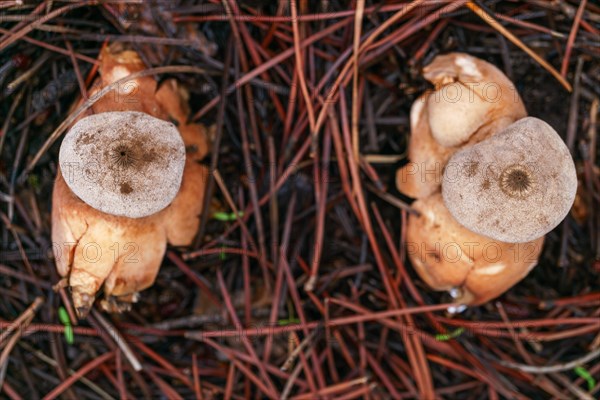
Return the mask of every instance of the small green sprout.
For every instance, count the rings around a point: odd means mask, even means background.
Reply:
[[[279,326],[283,326],[295,324],[300,324],[300,319],[296,318],[294,313],[294,309],[290,303],[288,301],[287,305],[288,311],[288,316],[290,316],[286,319],[280,319],[278,320],[278,324]]]
[[[290,318],[288,319],[282,319],[278,320],[278,325],[281,326],[285,326],[295,324],[299,324],[300,322],[300,320],[296,318]]]
[[[461,327],[449,333],[443,334],[436,334],[434,338],[438,341],[447,341],[451,339],[453,339],[461,335],[465,330],[466,329]]]
[[[596,381],[588,370],[583,367],[579,366],[578,366],[574,368],[574,372],[579,376],[585,380],[586,380],[588,386],[588,390],[591,391],[596,385]]]
[[[213,213],[212,217],[217,220],[225,222],[238,220],[236,219],[239,217],[243,217],[244,213],[241,211],[236,214],[237,213],[216,212]]]
[[[61,306],[58,311],[58,316],[60,321],[64,326],[65,327],[64,331],[65,339],[68,344],[73,344],[74,342],[74,333],[69,316],[65,308]]]

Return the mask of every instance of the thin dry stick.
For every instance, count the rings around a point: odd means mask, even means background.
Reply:
[[[139,372],[143,369],[142,365],[137,358],[127,343],[125,339],[111,323],[107,320],[98,312],[94,309],[92,309],[92,314],[98,321],[103,327],[115,342],[121,350],[130,363],[135,371]]]
[[[58,362],[56,361],[39,350],[38,350],[24,341],[19,343],[19,346],[25,349],[28,353],[33,355],[45,363],[51,366],[56,367],[58,366]],[[79,380],[81,383],[87,386],[102,398],[108,400],[114,399],[111,395],[106,392],[99,386],[90,380],[82,376]],[[76,374],[76,371],[69,368],[66,372],[70,375]]]
[[[259,66],[262,61],[261,56],[257,50],[257,46],[250,36],[248,29],[244,23],[237,24],[231,18],[230,23],[234,35],[236,39],[235,42],[238,49],[236,56],[239,60],[243,72],[247,73],[250,69],[243,44],[244,44],[254,64]],[[251,131],[254,143],[254,151],[258,158],[262,158],[263,154],[262,143],[260,139],[258,119],[254,105],[255,103],[253,89],[248,85],[244,85],[244,90],[248,107],[247,111],[249,119],[249,130]],[[228,13],[239,14],[241,13],[235,0],[222,0]],[[259,239],[259,245],[264,253],[264,231],[262,225],[262,220],[257,221]],[[273,105],[277,108],[280,106],[278,97],[271,91],[269,91]],[[265,73],[260,74],[267,84],[269,83],[269,75]]]
[[[236,91],[236,99],[238,106],[238,117],[242,142],[242,150],[246,174],[248,178],[248,184],[252,209],[254,210],[254,216],[256,227],[258,234],[258,247],[259,259],[263,275],[263,280],[265,284],[265,288],[267,292],[271,292],[270,281],[268,274],[266,246],[265,240],[263,219],[258,202],[257,178],[252,167],[252,159],[250,151],[250,143],[246,126],[244,121],[245,117],[241,88]],[[258,137],[254,142],[257,151],[260,147]],[[239,71],[236,62],[236,79]],[[238,57],[241,62],[244,58],[240,54]],[[249,103],[249,110],[252,109],[252,103]],[[257,152],[257,157],[261,158],[261,154]],[[241,64],[245,66],[245,62]]]
[[[0,346],[8,337],[11,333],[23,325],[28,319],[32,318],[42,304],[44,299],[41,297],[37,297],[29,307],[15,320],[5,329],[0,336]]]
[[[0,390],[3,387],[6,374],[8,367],[8,358],[12,350],[16,345],[20,339],[22,335],[22,331],[18,331],[8,342],[6,346],[0,355]],[[23,322],[29,323],[32,319],[29,319]]]
[[[66,390],[82,377],[91,371],[98,367],[105,362],[114,357],[115,353],[113,350],[93,359],[82,367],[72,375],[53,389],[53,390],[44,397],[43,400],[51,400],[56,398],[62,394]]]
[[[230,400],[232,396],[234,382],[235,380],[235,365],[234,363],[230,363],[224,390],[224,400]]]
[[[574,154],[575,148],[574,149],[577,133],[579,109],[579,103],[581,92],[581,76],[583,71],[584,59],[581,55],[578,59],[574,79],[574,90],[571,97],[570,102],[566,136],[566,140],[565,140],[567,147],[572,154]]]
[[[245,337],[276,335],[301,330],[314,329],[323,325],[327,328],[339,327],[360,322],[375,321],[395,329],[400,329],[404,327],[395,321],[392,321],[391,318],[407,314],[441,311],[445,311],[450,306],[455,305],[455,303],[444,303],[441,304],[417,307],[396,309],[374,312],[331,319],[325,324],[320,321],[310,321],[303,324],[293,324],[282,326],[273,327],[268,330],[261,328],[248,328],[243,331]],[[235,329],[231,330],[205,331],[185,331],[184,337],[201,341],[210,338],[239,337],[240,330]],[[332,302],[336,299],[331,298]]]
[[[329,395],[334,394],[339,391],[347,389],[354,386],[368,384],[369,378],[365,376],[351,380],[339,383],[329,386],[320,390],[316,395],[320,397],[322,396],[324,397]],[[295,397],[292,399],[299,400],[308,400],[313,399],[315,394],[303,394]]]
[[[385,261],[376,241],[373,227],[364,195],[357,163],[350,153],[352,150],[347,125],[343,124],[344,130],[344,142],[346,142],[348,163],[349,164],[353,187],[358,207],[362,217],[363,228],[368,238],[380,273],[383,279],[385,290],[391,303],[389,306],[395,308],[400,308],[391,285],[391,280],[388,274]],[[433,386],[428,368],[426,362],[421,363],[409,351],[408,354],[411,361],[411,365],[416,369],[415,373],[415,377],[420,394],[425,397],[429,397],[433,392]],[[340,103],[340,107],[344,116],[345,104],[345,98],[341,90]],[[420,343],[415,342],[410,338],[402,337],[408,349],[411,342],[420,347]],[[346,118],[342,117],[343,123]]]
[[[265,384],[267,391],[263,393],[271,397],[278,397],[278,392],[265,367],[261,364],[254,348],[247,337],[243,334],[239,336],[242,343],[248,354],[257,366],[260,377]],[[233,323],[238,332],[243,332],[243,328],[236,313],[228,290],[223,279],[223,278],[220,268],[217,272],[217,280],[224,302],[225,308],[229,313],[231,322]],[[216,175],[217,184],[219,181]]]
[[[1,155],[7,135],[6,134],[8,131],[14,114],[22,99],[24,98],[25,88],[22,88],[12,100],[12,103],[7,114],[5,114],[5,118],[4,122],[0,128],[2,133],[0,136],[0,153]],[[4,201],[13,201],[11,197],[10,200],[1,200]]]
[[[298,375],[296,371],[303,370],[307,380],[308,386],[308,390],[314,395],[318,390],[316,386],[315,380],[308,366],[307,359],[310,355],[312,358],[314,348],[310,341],[306,341],[307,347],[306,352],[302,351],[295,352],[300,359],[300,362],[296,366],[290,377],[287,381],[284,390],[288,392],[284,396],[282,391],[282,399],[288,398],[289,394],[297,379]],[[298,343],[299,339],[297,334],[291,331],[289,339],[291,343]]]
[[[254,374],[251,369],[244,364],[236,358],[236,354],[232,350],[222,346],[217,343],[209,338],[206,338],[202,340],[212,347],[224,354],[232,364],[251,380],[261,392],[273,399],[278,399],[281,397],[279,395],[270,391],[265,384],[265,381]],[[258,364],[261,368],[265,368],[262,363]],[[246,355],[247,359],[251,359],[251,357]]]
[[[116,386],[118,386],[120,399],[123,400],[127,400],[127,391],[125,385],[124,377],[123,373],[122,352],[118,351],[115,356],[116,372],[117,375]],[[106,372],[105,375],[109,375]]]
[[[567,378],[562,375],[555,373],[549,374],[556,380],[561,383],[574,395],[580,400],[596,400],[592,396],[581,389],[575,385]]]
[[[331,146],[331,134],[330,132],[325,135],[323,146],[322,167],[319,173],[318,164],[315,159],[315,168],[316,166],[315,176],[320,173],[321,176],[315,184],[315,195],[317,204],[316,232],[315,230],[314,252],[311,263],[311,269],[309,277],[303,288],[309,292],[313,290],[317,279],[319,267],[321,263],[321,259],[323,251],[325,216],[327,209],[327,194],[329,190],[329,183],[328,172],[330,160]]]
[[[526,351],[525,347],[522,342],[516,334],[514,327],[512,326],[508,316],[501,302],[496,302],[496,306],[500,315],[505,323],[506,323],[513,342],[517,351],[525,361],[529,364],[533,363],[533,360],[529,353]],[[548,394],[556,396],[556,391],[558,391],[554,383],[547,378],[543,376],[533,382],[533,383],[548,392]]]
[[[591,104],[590,108],[590,112],[589,120],[590,120],[588,132],[589,148],[589,153],[588,157],[592,165],[596,165],[596,154],[597,132],[597,115],[600,108],[600,99],[597,97],[595,97]]]
[[[88,100],[88,92],[80,70],[79,66],[75,57],[74,50],[69,40],[65,40],[65,44],[69,52],[70,56],[71,62],[73,66],[81,94],[84,100]]]
[[[210,162],[210,171],[216,170],[218,166],[221,142],[223,135],[223,128],[225,120],[225,107],[227,103],[227,86],[229,81],[230,69],[232,58],[232,40],[231,35],[228,40],[228,50],[225,51],[225,58],[223,66],[222,85],[220,95],[223,100],[219,104],[216,119],[216,129],[213,141]],[[200,223],[196,238],[195,237],[193,248],[199,247],[203,238],[209,216],[209,212],[202,212],[200,219]],[[213,176],[209,175],[206,185],[205,193],[203,201],[203,210],[209,210],[210,204],[213,198],[214,184]]]
[[[52,45],[26,36],[22,37],[23,41],[24,41],[54,52],[68,56],[70,55],[69,51],[57,46]],[[78,53],[74,53],[75,58],[97,66],[100,63],[95,59]],[[10,31],[2,28],[0,28],[0,33],[5,34],[10,34]]]
[[[364,0],[358,0],[356,7],[354,34],[353,52],[354,68],[352,93],[353,97],[352,112],[352,140],[354,156],[356,161],[359,162],[359,125],[360,103],[358,98],[359,74],[359,49],[362,24],[365,2]]]
[[[0,51],[18,40],[25,35],[37,28],[41,25],[50,20],[62,14],[72,10],[78,8],[89,5],[86,1],[81,3],[71,4],[55,10],[43,16],[39,17],[34,21],[26,25],[20,30],[16,32],[7,32],[3,39],[0,43]],[[7,34],[10,37],[6,37]]]
[[[572,361],[565,363],[558,364],[550,366],[533,366],[525,364],[516,363],[505,361],[498,361],[499,364],[510,368],[517,369],[524,372],[542,374],[565,371],[573,369],[594,359],[600,357],[600,349],[591,352],[586,355]]]
[[[403,201],[392,195],[379,189],[372,184],[366,183],[365,185],[367,189],[374,193],[381,198],[391,204],[400,209],[405,210],[409,213],[415,215],[419,215],[419,212]]]
[[[7,84],[5,89],[7,93],[11,93],[17,89],[19,85],[30,80],[38,71],[41,68],[45,65],[50,57],[49,53],[46,52],[41,55],[31,67],[26,71]],[[18,130],[20,126],[15,129]]]
[[[290,9],[292,18],[292,22],[294,42],[294,50],[296,61],[296,68],[298,76],[300,88],[304,98],[307,110],[311,132],[315,136],[316,132],[315,116],[311,99],[308,90],[304,73],[304,67],[302,53],[302,49],[300,45],[300,36],[297,15],[297,6],[295,0],[290,0]]]
[[[492,27],[502,34],[514,44],[525,52],[549,72],[570,92],[573,90],[570,84],[558,71],[526,45],[519,39],[497,21],[489,14],[475,3],[470,1],[471,2],[466,3],[466,6]]]
[[[239,87],[244,84],[251,81],[263,73],[279,64],[284,60],[294,55],[294,48],[290,48],[272,57],[267,61],[247,73],[227,88],[227,94],[232,93]],[[322,30],[307,38],[301,43],[301,47],[306,47],[330,35],[348,23],[351,20],[348,18],[330,26]],[[192,117],[191,121],[196,121],[204,115],[221,101],[221,96],[216,96],[215,98],[208,102]]]
[[[568,70],[568,66],[573,45],[578,32],[580,23],[588,0],[582,0],[579,6],[567,41],[566,48],[561,67],[561,74],[565,79]]]
[[[280,267],[283,267],[285,272],[289,290],[289,294],[291,298],[300,322],[300,326],[306,327],[302,330],[307,337],[309,334],[309,330],[307,324],[306,314],[302,306],[302,304],[296,284],[293,277],[289,263],[285,257],[281,257],[280,263]],[[311,352],[310,355],[313,366],[313,370],[316,376],[319,387],[325,386],[321,368],[321,364],[315,354]],[[307,379],[310,384],[312,377],[307,375]],[[303,363],[304,361],[304,356],[301,352],[300,356]],[[281,255],[285,254],[283,247],[281,250]],[[307,374],[308,372],[308,368],[306,368]]]
[[[196,400],[203,400],[202,384],[201,383],[199,369],[198,371],[197,357],[196,353],[192,353],[192,372],[193,376],[194,390],[196,398]]]
[[[283,250],[289,248],[293,216],[296,205],[296,193],[294,190],[287,206],[285,221],[281,235],[281,246],[279,250],[281,253],[279,256],[280,260],[288,256]],[[279,307],[283,284],[284,272],[284,268],[277,268],[277,271],[272,303],[269,318],[269,326],[275,326],[279,311]],[[269,360],[273,344],[273,335],[268,335],[264,343],[263,360],[266,364]]]
[[[4,381],[8,365],[8,358],[12,350],[18,342],[23,334],[24,330],[32,321],[36,311],[41,304],[42,297],[37,297],[34,302],[19,318],[19,328],[7,343],[0,355],[0,389],[2,388]]]
[[[252,237],[248,228],[246,224],[240,215],[240,213],[220,174],[218,170],[213,170],[213,176],[215,181],[219,187],[224,196],[226,201],[230,207],[236,217],[236,219],[240,224],[243,233],[247,238],[250,245],[254,252],[259,255],[259,259],[264,256],[259,253],[255,242]]]
[[[286,400],[290,397],[291,391],[293,387],[293,383],[296,381],[302,370],[302,364],[298,363],[290,375],[289,379],[287,380],[282,392],[281,396],[281,400]]]
[[[319,329],[315,329],[307,336],[303,339],[297,347],[293,350],[285,361],[280,368],[284,372],[288,371],[298,356],[304,349],[306,347],[312,342],[317,333],[319,333]]]
[[[376,38],[392,25],[403,17],[426,0],[415,0],[407,5],[375,29],[370,36],[365,39],[359,49],[359,53],[364,51],[374,42]],[[336,95],[339,88],[347,73],[353,65],[354,58],[351,58],[344,66],[333,85],[330,89],[321,109],[316,122],[316,130],[319,130],[325,119],[328,114],[329,107],[333,103],[333,99]]]

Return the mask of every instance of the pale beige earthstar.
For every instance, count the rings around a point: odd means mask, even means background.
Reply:
[[[411,131],[408,153],[409,163],[397,172],[397,186],[401,192],[416,199],[412,206],[419,214],[409,215],[406,236],[408,255],[419,276],[434,290],[449,291],[460,306],[482,304],[500,295],[522,279],[536,265],[542,249],[545,234],[555,227],[567,214],[574,200],[577,183],[573,161],[561,138],[549,125],[535,118],[527,118],[524,106],[513,85],[501,71],[489,63],[463,53],[453,53],[436,57],[424,70],[424,76],[436,86],[435,91],[424,94],[413,104],[410,117]]]
[[[96,102],[82,119],[77,122],[65,137],[60,152],[60,168],[57,172],[52,201],[52,241],[57,270],[71,291],[73,303],[79,317],[85,317],[102,289],[105,295],[100,305],[107,311],[120,312],[128,309],[138,299],[140,291],[151,286],[156,278],[168,243],[175,246],[188,246],[193,241],[199,225],[208,173],[207,168],[199,163],[209,150],[210,129],[189,121],[188,93],[172,78],[159,85],[151,75],[126,82]],[[90,98],[101,89],[130,74],[144,70],[145,66],[136,53],[115,44],[104,49],[100,57],[100,75],[90,92]]]

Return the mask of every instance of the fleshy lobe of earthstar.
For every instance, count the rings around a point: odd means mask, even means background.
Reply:
[[[482,304],[500,295],[525,277],[536,264],[543,247],[544,236],[522,243],[506,243],[476,233],[466,228],[453,218],[444,203],[441,194],[438,192],[433,195],[415,201],[412,206],[420,215],[411,214],[408,220],[406,235],[407,251],[413,266],[421,278],[434,290],[448,290],[458,304]]]

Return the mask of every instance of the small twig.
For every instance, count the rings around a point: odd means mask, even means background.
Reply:
[[[142,365],[134,354],[130,347],[127,343],[125,339],[115,327],[98,312],[94,309],[91,309],[92,314],[98,321],[121,350],[130,363],[134,370],[138,372],[144,369]]]
[[[223,70],[221,94],[221,99],[223,99],[219,104],[217,112],[215,134],[212,145],[210,163],[210,171],[217,170],[218,167],[221,142],[223,135],[223,128],[225,120],[225,107],[227,103],[227,88],[229,80],[229,73],[232,57],[233,50],[232,49],[233,39],[230,37],[228,41],[228,49],[225,53],[225,57]],[[213,197],[214,187],[214,179],[212,174],[209,174],[204,196],[203,201],[203,210],[208,210]],[[200,223],[197,235],[194,241],[194,248],[199,246],[204,236],[209,216],[209,212],[202,212],[200,219]]]
[[[75,57],[74,50],[69,40],[65,40],[65,44],[70,54],[71,62],[73,66],[76,78],[79,86],[80,92],[84,100],[88,100],[88,94],[85,83],[82,76],[82,73]]]
[[[570,92],[573,90],[570,84],[558,71],[526,45],[522,41],[503,26],[484,10],[472,1],[465,4],[469,8],[483,20],[511,41],[515,45],[520,48],[529,55],[550,73]]]
[[[38,71],[41,68],[48,62],[49,57],[49,53],[43,53],[39,58],[28,70],[24,72],[16,78],[6,85],[6,88],[3,93],[1,91],[0,94],[7,95],[13,93],[17,89],[19,85],[30,80]]]
[[[259,253],[259,257],[264,257],[258,251],[256,244],[252,237],[248,228],[241,216],[242,215],[235,204],[231,195],[218,170],[214,170],[212,173],[215,181],[219,187],[225,198],[228,204],[240,225],[243,232],[247,237],[248,241],[254,252]]]
[[[100,365],[107,361],[115,355],[115,351],[111,351],[104,354],[100,356],[95,358],[91,361],[86,364],[73,374],[57,386],[49,393],[42,400],[53,400],[59,396],[77,381],[88,373],[96,368]]]
[[[254,171],[250,149],[250,142],[246,125],[243,103],[242,91],[238,89],[235,94],[238,107],[238,119],[240,127],[240,132],[242,140],[242,150],[245,170],[248,180],[248,187],[250,195],[251,206],[254,211],[254,219],[258,236],[258,248],[253,246],[255,250],[259,252],[259,259],[263,275],[263,279],[268,292],[271,292],[270,282],[267,264],[267,258],[263,219],[260,210],[257,183],[257,177]],[[254,144],[256,149],[260,148],[258,140],[254,140]],[[239,75],[239,69],[236,62],[236,79]],[[251,241],[251,236],[248,234],[247,238],[251,244],[255,242]],[[257,153],[258,157],[261,157],[261,154]]]
[[[280,368],[283,371],[288,371],[298,356],[304,349],[306,347],[310,344],[318,333],[320,333],[320,329],[318,327],[311,331],[309,335],[304,338],[297,347],[293,350],[285,361]]]
[[[55,367],[59,364],[54,360],[24,341],[19,344],[23,348],[45,363],[51,366]],[[81,377],[79,380],[81,383],[87,386],[101,397],[108,400],[114,399],[111,395],[104,391],[103,389],[87,378]],[[66,369],[70,376],[77,372],[71,369]]]
[[[574,89],[570,101],[567,131],[566,144],[572,155],[574,152],[574,145],[576,141],[579,109],[579,101],[581,90],[581,77],[583,69],[584,60],[583,57],[579,57],[577,61],[577,65],[574,80]]]
[[[201,383],[199,369],[198,371],[197,357],[196,353],[192,353],[192,370],[194,386],[194,391],[196,396],[196,400],[203,400],[202,385]]]
[[[565,51],[561,67],[561,75],[566,78],[571,53],[579,27],[585,8],[586,8],[587,0],[582,0],[579,5],[574,20],[567,42]]]
[[[329,131],[324,137],[323,143],[321,167],[319,169],[319,163],[315,159],[314,168],[314,173],[316,178],[315,187],[315,200],[317,211],[315,235],[310,273],[307,281],[304,286],[304,290],[309,291],[313,290],[318,277],[318,273],[321,262],[323,251],[323,247],[325,232],[325,220],[327,208],[327,196],[329,189],[329,168],[331,148],[331,134]]]
[[[0,153],[1,155],[7,135],[10,125],[10,123],[15,112],[21,101],[24,97],[25,89],[22,89],[16,96],[12,101],[11,105],[3,123],[0,132]],[[13,201],[13,199],[9,198],[5,200],[0,196],[1,201]]]
[[[586,363],[600,356],[600,349],[596,349],[590,353],[575,360],[565,363],[558,364],[550,366],[533,366],[525,364],[516,363],[505,361],[498,361],[498,363],[504,366],[515,369],[525,372],[543,374],[565,371],[570,370],[578,366]]]
[[[362,23],[365,4],[365,0],[358,0],[356,6],[353,45],[353,73],[352,96],[352,124],[351,122],[352,137],[353,155],[356,161],[359,161],[360,146],[359,137],[359,121],[360,115],[359,86],[359,67],[360,43]]]
[[[366,183],[365,185],[368,190],[374,193],[381,198],[387,202],[400,209],[405,210],[410,214],[418,216],[419,212],[413,208],[408,204],[394,196],[379,189],[370,183]]]
[[[36,20],[26,24],[23,28],[16,32],[9,32],[4,36],[0,42],[0,51],[29,33],[46,22],[62,14],[87,5],[87,2],[71,4],[65,6],[57,9],[45,15],[37,17]]]
[[[71,54],[67,50],[57,46],[52,45],[48,43],[25,36],[22,40],[48,50],[68,56]],[[77,53],[74,53],[76,58],[96,66],[100,63],[93,58]],[[11,34],[11,31],[1,28],[0,29],[0,33],[5,34]]]
[[[317,132],[316,127],[315,114],[313,108],[312,100],[308,90],[304,72],[304,65],[302,53],[302,49],[300,43],[300,35],[298,23],[298,19],[296,1],[294,0],[290,0],[290,9],[291,13],[294,42],[294,48],[296,71],[302,95],[303,95],[308,115],[311,134],[314,136]]]
[[[594,398],[589,394],[585,392],[581,389],[575,385],[567,378],[559,374],[554,373],[550,375],[556,380],[563,384],[566,388],[580,400],[594,400]]]
[[[298,363],[290,375],[290,378],[287,380],[282,392],[281,396],[281,400],[285,400],[289,398],[291,391],[293,387],[293,383],[296,382],[296,381],[302,370],[302,364]]]
[[[7,331],[2,334],[2,338],[0,340],[1,345],[4,339],[18,327],[19,328],[10,339],[0,354],[0,389],[2,388],[4,381],[8,365],[8,358],[13,348],[18,342],[23,334],[24,330],[31,322],[36,312],[43,302],[43,297],[37,297],[34,301],[7,329]]]
[[[29,307],[15,320],[0,334],[0,346],[7,339],[9,335],[21,326],[26,321],[32,317],[43,303],[44,299],[41,297],[37,297]]]

